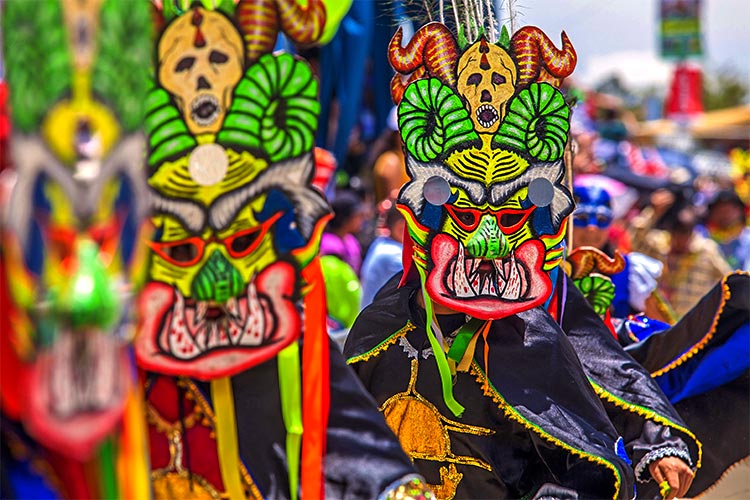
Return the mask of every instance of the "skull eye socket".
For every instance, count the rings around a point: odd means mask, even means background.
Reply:
[[[492,77],[492,82],[494,85],[498,85],[505,84],[506,82],[506,78],[502,75],[499,74],[495,72],[493,72]]]
[[[208,59],[210,63],[217,64],[223,64],[227,62],[229,58],[226,54],[220,51],[216,50],[212,50],[209,55]]]
[[[188,56],[180,59],[175,67],[175,72],[183,72],[188,70],[192,68],[195,63],[195,57]]]
[[[471,75],[470,75],[467,80],[467,85],[478,85],[481,83],[482,79],[482,75],[479,73],[475,73]]]

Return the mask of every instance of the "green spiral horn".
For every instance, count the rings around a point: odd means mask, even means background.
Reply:
[[[538,160],[546,162],[553,162],[562,157],[567,139],[569,128],[570,111],[560,91],[548,83],[532,83],[528,88],[523,90],[512,99],[508,107],[508,112],[493,140],[501,145],[529,154]]]
[[[407,87],[398,109],[401,136],[408,151],[420,161],[427,162],[447,153],[459,144],[478,139],[471,120],[459,96],[449,87],[436,78],[429,78],[415,81]]]

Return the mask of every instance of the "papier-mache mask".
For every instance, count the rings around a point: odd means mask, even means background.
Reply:
[[[499,319],[545,303],[552,290],[548,273],[560,263],[567,217],[574,208],[570,191],[562,184],[564,173],[563,157],[569,129],[570,110],[558,86],[575,68],[576,54],[564,31],[560,50],[537,27],[524,27],[509,37],[505,29],[497,44],[475,29],[473,44],[464,40],[461,49],[446,25],[432,22],[419,30],[404,47],[400,29],[390,43],[389,58],[396,72],[391,85],[392,95],[398,106],[398,120],[410,180],[399,193],[399,207],[407,220],[408,234],[404,257],[407,280],[419,273],[429,298],[438,304],[483,320]]]
[[[141,264],[137,247],[140,218],[147,210],[142,198],[146,187],[141,168],[145,142],[141,132],[150,48],[148,38],[152,25],[148,6],[139,2],[42,0],[33,2],[14,0],[3,4],[4,59],[13,133],[11,138],[12,186],[3,223],[3,261],[12,308],[4,311],[9,329],[3,332],[4,362],[18,362],[13,380],[5,380],[2,392],[3,410],[21,421],[39,443],[77,461],[87,460],[105,438],[119,431],[127,396],[135,386],[131,359],[127,351],[134,330],[129,306]]]
[[[273,357],[299,337],[303,325],[298,303],[305,282],[301,273],[317,252],[322,228],[329,211],[323,196],[311,184],[314,171],[313,147],[319,111],[318,84],[307,63],[289,54],[271,54],[279,28],[296,43],[312,43],[321,35],[325,22],[325,6],[318,0],[302,7],[292,0],[240,2],[219,2],[219,7],[211,10],[196,2],[190,8],[178,9],[173,2],[165,2],[161,14],[164,24],[157,43],[153,86],[147,101],[148,166],[154,237],[147,243],[151,250],[148,283],[141,297],[143,319],[136,342],[138,365],[152,371],[209,380],[230,376]]]

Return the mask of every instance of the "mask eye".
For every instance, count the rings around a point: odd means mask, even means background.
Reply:
[[[576,213],[578,214],[574,214],[574,224],[582,227],[587,225],[588,224],[589,216],[585,213]]]
[[[205,243],[200,237],[193,237],[184,240],[169,242],[160,242],[146,241],[147,245],[158,255],[172,264],[182,267],[188,267],[197,264],[203,255],[203,251],[205,247]]]
[[[601,227],[605,227],[609,225],[612,219],[608,216],[603,214],[597,214],[596,217],[597,224]]]
[[[177,263],[188,263],[193,261],[197,257],[198,253],[196,246],[190,242],[169,247],[166,252],[170,259]]]
[[[506,83],[506,78],[503,76],[497,73],[493,72],[492,77],[492,83],[495,85],[500,85]]]
[[[514,209],[506,209],[497,213],[497,221],[501,231],[505,234],[510,234],[519,230],[526,222],[533,209],[524,210]]]
[[[479,222],[480,216],[481,214],[475,210],[469,209],[462,209],[454,207],[450,205],[444,205],[455,222],[463,229],[467,231],[471,231],[475,229]]]
[[[227,242],[227,249],[232,256],[236,258],[245,256],[254,250],[265,232],[255,230],[257,231],[250,232],[243,234],[239,234]]]
[[[499,221],[500,226],[504,229],[511,228],[516,225],[524,219],[525,214],[521,213],[505,213],[500,216]]]

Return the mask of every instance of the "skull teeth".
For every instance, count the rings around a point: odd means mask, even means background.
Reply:
[[[476,113],[477,120],[482,127],[488,128],[495,124],[499,120],[499,115],[495,107],[490,104],[483,104],[477,108]]]

